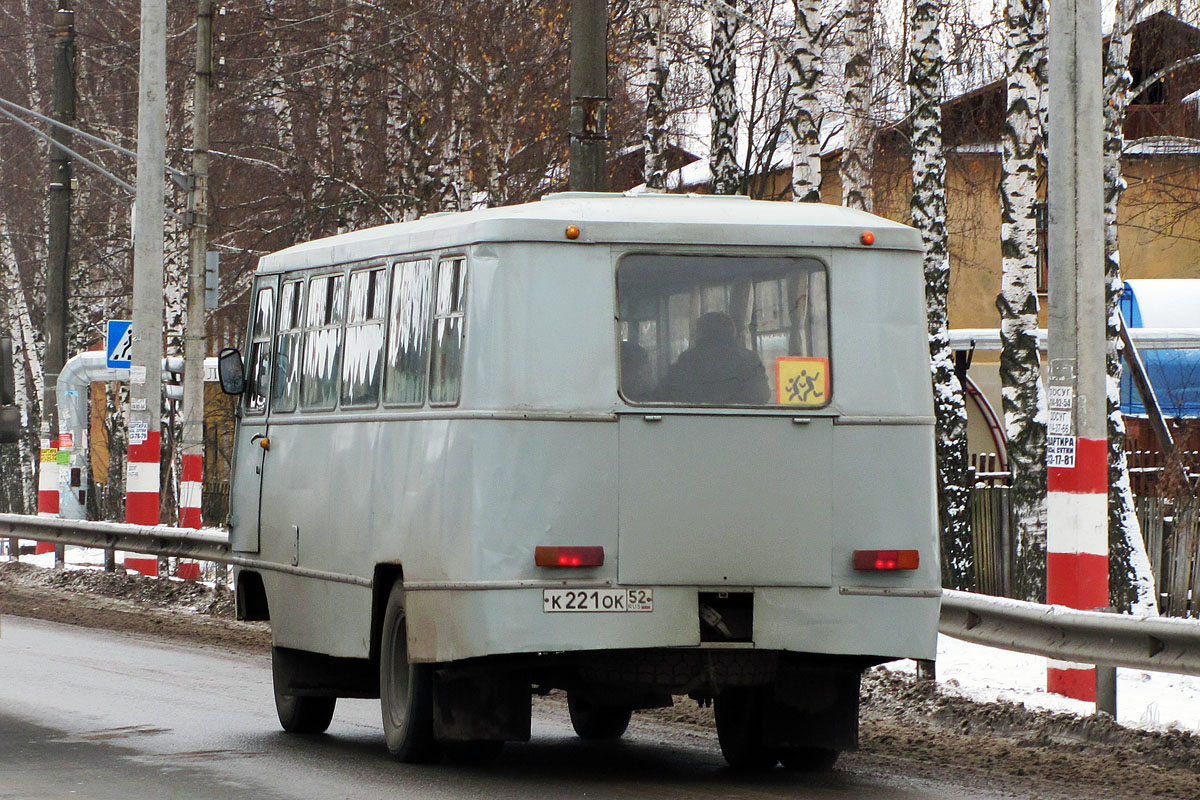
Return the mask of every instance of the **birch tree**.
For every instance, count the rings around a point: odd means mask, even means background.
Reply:
[[[913,224],[921,233],[924,246],[927,311],[936,422],[935,429],[943,581],[945,586],[965,589],[973,584],[973,562],[969,523],[969,493],[967,465],[966,415],[961,386],[954,369],[953,354],[949,347],[947,301],[949,285],[949,268],[946,225],[945,172],[941,125],[941,89],[939,81],[942,69],[940,24],[943,8],[941,0],[916,0],[912,16],[909,49],[909,89],[912,125],[912,193],[910,205]]]
[[[737,194],[741,187],[741,175],[737,161],[736,145],[739,111],[736,86],[737,53],[736,48],[736,36],[741,23],[736,12],[719,1],[711,9],[711,44],[707,63],[712,86],[710,105],[710,146],[709,163],[712,176],[712,190],[714,194]]]
[[[670,71],[663,40],[663,27],[670,11],[669,0],[641,0],[638,22],[647,65],[645,84],[646,104],[643,140],[644,156],[643,176],[647,189],[657,192],[665,191],[667,173],[666,146],[667,105],[665,93]]]
[[[823,67],[820,46],[822,32],[820,0],[791,0],[792,21],[785,60],[789,81],[789,90],[785,98],[784,126],[792,147],[792,199],[801,202],[819,202],[821,177],[819,127],[821,107],[818,95],[818,87],[823,76]]]
[[[1122,346],[1119,332],[1123,283],[1121,276],[1117,211],[1126,183],[1122,173],[1121,157],[1124,149],[1123,129],[1132,80],[1128,65],[1128,57],[1137,0],[1116,0],[1116,11],[1113,29],[1104,52],[1104,193],[1106,313],[1106,376],[1109,492],[1108,497],[1110,560],[1110,594],[1115,607],[1126,610],[1136,607],[1141,613],[1154,613],[1157,607],[1154,595],[1154,581],[1134,507],[1124,446],[1125,426],[1120,407],[1120,393]]]
[[[1039,112],[1046,85],[1046,16],[1042,0],[1008,0],[1005,15],[1007,46],[1005,57],[1007,105],[1001,139],[1002,149],[1000,189],[1001,215],[1002,288],[996,302],[1000,315],[1001,350],[1000,361],[1001,392],[1012,479],[1011,494],[1015,559],[1014,589],[1019,597],[1037,601],[1043,596],[1046,550],[1046,397],[1040,374],[1040,355],[1037,335],[1039,306],[1037,292],[1038,250],[1036,213],[1039,169],[1044,153],[1043,120]]]
[[[844,65],[843,118],[843,146],[840,167],[843,206],[868,211],[873,209],[873,189],[871,181],[874,141],[868,108],[872,91],[872,23],[874,15],[874,0],[848,0],[844,20],[847,53]]]

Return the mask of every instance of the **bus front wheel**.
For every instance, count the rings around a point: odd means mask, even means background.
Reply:
[[[380,692],[383,726],[388,750],[397,761],[412,763],[429,763],[440,759],[441,749],[433,734],[433,666],[428,664],[413,664],[409,663],[402,586],[398,581],[389,594],[383,623],[380,652]]]

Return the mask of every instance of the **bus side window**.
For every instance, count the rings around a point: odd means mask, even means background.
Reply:
[[[462,351],[464,338],[465,284],[464,258],[441,259],[438,266],[430,399],[432,404],[453,405],[458,403],[461,391]]]
[[[306,306],[300,399],[301,407],[307,410],[331,410],[337,404],[345,297],[345,275],[336,274],[315,277],[309,280],[309,292]]]
[[[391,293],[384,398],[385,403],[401,405],[421,405],[425,397],[431,302],[432,262],[429,258],[395,264]]]
[[[245,410],[247,414],[261,414],[265,412],[268,393],[270,389],[271,341],[274,325],[274,287],[263,287],[257,291],[254,318],[251,334],[250,357],[248,367],[249,386],[245,398]]]
[[[272,413],[294,411],[297,403],[300,373],[299,366],[300,338],[304,320],[302,300],[303,280],[292,280],[282,283],[279,316],[279,332],[276,339],[275,372],[271,405]]]
[[[345,351],[342,363],[342,405],[347,406],[375,406],[379,398],[383,342],[383,323],[386,305],[385,272],[383,268],[353,271],[350,276],[345,341]]]

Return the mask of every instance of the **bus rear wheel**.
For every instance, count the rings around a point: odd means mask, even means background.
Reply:
[[[327,730],[333,717],[337,698],[324,696],[302,696],[285,694],[283,690],[284,682],[278,655],[272,647],[272,666],[275,704],[278,718],[282,728],[287,732],[301,734],[319,734]]]
[[[441,749],[433,734],[433,666],[428,664],[413,664],[409,662],[402,585],[397,581],[389,594],[383,623],[380,652],[380,692],[383,726],[388,750],[397,761],[412,763],[431,763],[441,758]]]
[[[779,753],[775,748],[768,746],[765,740],[765,719],[770,701],[771,687],[757,687],[732,687],[724,689],[714,700],[714,713],[719,742],[723,756],[729,765],[735,769],[752,770],[768,769],[775,766],[779,759]]]
[[[568,708],[572,725],[577,735],[586,740],[610,740],[620,738],[626,730],[631,718],[632,711],[628,708],[595,704],[575,692],[568,691]]]

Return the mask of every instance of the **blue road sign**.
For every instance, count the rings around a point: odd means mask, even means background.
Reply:
[[[126,320],[109,320],[107,324],[106,339],[106,367],[111,368],[131,368],[132,340],[132,321]]]

